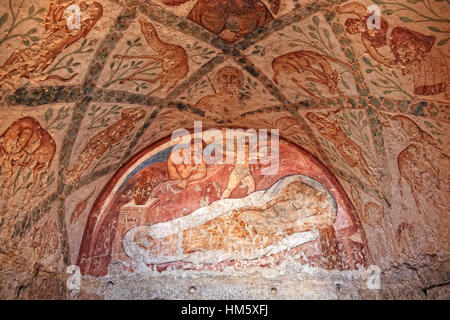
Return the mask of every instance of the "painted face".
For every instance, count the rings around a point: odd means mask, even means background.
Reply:
[[[228,93],[234,93],[238,90],[240,86],[242,86],[244,81],[243,76],[240,70],[234,67],[225,67],[220,69],[218,73],[217,80],[219,84],[220,91]]]

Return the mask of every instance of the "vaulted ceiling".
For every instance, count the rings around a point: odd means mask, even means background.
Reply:
[[[46,272],[64,273],[66,266],[75,263],[88,214],[95,200],[115,171],[145,147],[166,137],[179,128],[193,129],[194,121],[202,121],[203,128],[230,127],[280,130],[280,136],[300,146],[314,155],[333,172],[351,199],[366,232],[372,262],[387,270],[411,270],[410,266],[434,271],[426,275],[413,274],[418,287],[426,289],[443,282],[448,275],[449,239],[448,199],[450,66],[449,61],[450,3],[446,0],[362,0],[349,6],[349,1],[310,1],[292,0],[270,1],[154,1],[120,0],[74,1],[81,9],[81,29],[69,30],[55,24],[71,1],[7,0],[0,5],[0,91],[0,155],[2,159],[2,198],[0,212],[0,261],[11,261],[12,270],[22,264],[39,263]],[[37,131],[39,146],[26,145],[26,155],[17,153],[21,135],[29,128]],[[144,112],[143,117],[136,116],[126,133],[114,132],[114,126],[131,108],[134,113]],[[368,29],[366,7],[376,4],[381,14],[380,29]],[[107,130],[116,136],[115,141],[98,134]],[[80,157],[89,145],[93,146],[87,160]],[[392,291],[391,296],[402,294]]]

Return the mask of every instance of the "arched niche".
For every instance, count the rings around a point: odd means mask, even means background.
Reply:
[[[206,171],[187,183],[173,176],[174,165],[169,159],[177,142],[167,137],[159,142],[148,146],[121,167],[110,180],[96,200],[89,214],[77,260],[83,275],[106,276],[110,267],[128,272],[146,269],[161,272],[169,268],[179,270],[205,270],[219,272],[228,268],[235,270],[269,268],[289,259],[295,263],[330,270],[352,270],[367,266],[367,248],[364,232],[348,197],[340,184],[328,168],[315,157],[300,147],[280,137],[278,171],[269,175],[262,175],[261,171],[266,165],[260,163],[238,166],[234,164],[208,164],[203,167]],[[237,186],[229,182],[232,175],[240,177]]]

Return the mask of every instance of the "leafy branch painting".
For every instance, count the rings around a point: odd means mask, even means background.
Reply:
[[[122,107],[115,105],[111,108],[102,108],[101,106],[97,106],[93,105],[88,115],[90,118],[90,122],[87,128],[89,130],[100,128],[105,128],[109,126],[109,123],[112,118],[110,117],[119,114],[122,109]]]
[[[256,44],[252,53],[261,56],[265,56],[269,47],[280,45],[283,41],[287,42],[289,47],[294,48],[301,46],[305,46],[320,51],[324,55],[338,59],[338,58],[334,52],[334,47],[331,42],[330,33],[329,28],[320,28],[320,20],[318,16],[312,16],[312,24],[307,25],[308,31],[308,35],[303,28],[292,24],[292,31],[299,35],[299,37],[292,36],[283,32],[276,33],[278,36],[285,40],[278,40],[270,43],[264,46]]]
[[[141,47],[144,45],[140,42],[140,37],[137,37],[134,41],[128,40],[126,43],[127,47],[123,54],[120,54],[121,58],[110,63],[109,67],[110,71],[110,76],[103,85],[103,88],[107,88],[116,83],[123,83],[127,78],[131,74],[136,70],[139,69],[144,61],[142,59],[141,61],[133,60],[129,63],[122,57],[127,56],[131,49]],[[161,69],[160,63],[156,63],[134,74],[136,76],[141,76],[152,77],[156,75],[156,72],[152,72],[155,70]],[[148,88],[145,82],[138,81],[134,80],[130,80],[135,84],[135,89],[137,93],[142,89],[146,89]]]
[[[187,91],[187,96],[181,96],[180,99],[182,100],[186,100],[188,95],[189,98],[193,98],[193,94],[196,93],[200,94],[201,95],[205,94],[207,88],[210,87],[212,88],[211,81],[208,81],[207,79],[203,79],[205,80],[195,82],[194,85],[189,87]]]
[[[65,126],[65,121],[70,115],[70,108],[68,107],[64,108],[59,109],[54,118],[54,112],[52,108],[48,108],[44,116],[44,129],[48,131],[53,130],[61,131]]]
[[[395,71],[393,70],[390,72],[384,69],[380,64],[374,64],[366,57],[361,58],[367,67],[368,68],[364,71],[368,74],[376,74],[380,77],[376,80],[372,80],[371,83],[377,87],[383,90],[384,95],[396,92],[401,93],[405,95],[409,98],[413,98],[414,97],[404,89],[400,79]]]
[[[341,127],[344,131],[346,135],[357,143],[361,148],[365,158],[370,160],[371,164],[376,166],[379,162],[374,153],[370,147],[371,142],[370,138],[370,133],[368,120],[364,116],[364,112],[361,110],[348,110],[350,111],[338,113],[336,116]]]
[[[424,123],[427,127],[429,131],[436,139],[440,145],[443,145],[443,141],[441,139],[444,134],[442,125],[438,122],[433,123],[429,121],[424,121]]]
[[[205,61],[206,61],[210,60],[215,53],[215,51],[199,45],[198,41],[197,41],[193,44],[187,44],[186,46],[186,50],[188,53],[188,58],[194,63],[198,65],[203,65]]]
[[[88,42],[87,39],[84,39],[81,44],[79,48],[75,49],[75,50],[64,55],[53,64],[46,74],[50,75],[57,71],[64,70],[71,74],[74,73],[73,68],[78,67],[82,63],[74,61],[74,56],[76,55],[93,52],[94,50],[93,46],[97,43],[97,40],[95,39]]]
[[[41,40],[37,36],[33,35],[37,32],[37,28],[34,27],[24,33],[16,32],[17,28],[22,24],[27,21],[43,22],[40,16],[45,10],[45,8],[39,8],[37,11],[34,5],[29,8],[25,16],[21,15],[22,10],[24,5],[25,0],[22,0],[17,7],[14,7],[12,0],[8,0],[9,7],[9,12],[3,13],[0,17],[0,29],[7,23],[9,23],[3,37],[0,40],[0,45],[10,40],[15,38],[20,37],[24,45],[29,46],[34,42]]]
[[[400,16],[400,20],[405,23],[450,23],[449,15],[442,14],[439,9],[435,8],[435,3],[441,3],[446,2],[450,5],[450,0],[406,0],[407,4],[402,0],[393,1],[373,0],[374,3],[384,6],[386,9],[382,11],[382,14],[391,15],[402,11],[403,12],[412,14],[413,18],[405,16]],[[434,33],[450,34],[450,30],[444,30],[434,26],[429,26],[428,29]],[[439,46],[443,46],[449,41],[450,37],[441,40],[436,44]],[[417,6],[421,4],[421,7]]]
[[[28,170],[26,174],[22,175],[24,168],[20,167],[18,172],[13,183],[12,192],[12,197],[16,196],[22,189],[28,197],[23,201],[22,205],[28,204],[31,199],[38,197],[44,197],[47,193],[47,189],[55,180],[55,172],[54,170],[49,174],[42,172],[38,177],[36,184],[38,186],[30,190],[33,184],[32,177],[32,171]]]

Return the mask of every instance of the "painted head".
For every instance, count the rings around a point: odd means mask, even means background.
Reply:
[[[122,111],[121,115],[123,119],[128,119],[135,123],[143,118],[146,114],[146,112],[144,110],[136,108],[129,108]]]
[[[345,22],[345,28],[347,32],[353,35],[365,32],[366,28],[365,24],[359,19],[355,18],[348,18]]]
[[[237,67],[227,66],[220,69],[217,74],[217,81],[219,85],[219,91],[229,93],[235,94],[244,83],[244,78],[242,73]]]
[[[333,121],[329,119],[329,116],[331,116],[333,112],[325,113],[314,113],[310,112],[306,114],[306,118],[312,123],[316,126],[320,133],[329,136],[334,136],[339,134],[338,130],[336,126],[333,122]]]

